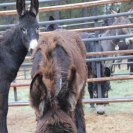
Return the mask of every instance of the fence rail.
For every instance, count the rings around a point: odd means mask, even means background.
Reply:
[[[132,80],[133,79],[133,75],[128,75],[130,76],[118,76],[108,77],[94,78],[87,79],[88,84],[90,82],[94,82],[92,83],[97,82],[109,81],[122,80]]]
[[[126,102],[133,102],[133,97],[128,97],[126,98],[102,98],[88,99],[84,99],[81,101],[85,104],[92,103],[111,103]],[[26,106],[30,106],[30,103],[28,102],[10,102],[9,105],[9,107],[15,107]]]
[[[69,23],[74,22],[78,22],[85,21],[83,22],[88,21],[92,21],[102,19],[110,18],[124,16],[133,15],[133,11],[131,12],[126,12],[114,14],[103,15],[95,16],[87,17],[73,18],[69,19],[57,20],[51,21],[39,22],[40,25],[51,24],[67,23],[65,22]]]
[[[9,87],[23,87],[30,86],[30,83],[11,83],[11,86]]]
[[[128,28],[132,28],[133,26],[133,24],[126,24],[124,25],[120,25],[106,26],[98,27],[88,28],[76,29],[72,29],[72,31],[84,32],[88,31],[86,32],[92,32],[100,30],[108,30],[115,29]],[[70,29],[70,31],[71,31],[71,30]]]
[[[116,51],[111,51],[97,52],[89,52],[87,53],[87,57],[90,56],[101,56],[108,55],[106,56],[112,55],[125,54],[123,55],[129,54],[133,54],[133,50],[120,50]]]
[[[57,6],[45,7],[39,9],[39,12],[45,12],[58,11],[65,10],[76,9],[80,9],[88,7],[100,6],[101,5],[112,4],[122,2],[127,2],[131,0],[102,0],[102,1],[100,0],[98,1],[89,2],[79,3],[73,4],[61,5]],[[0,11],[0,16],[10,15],[14,15],[16,14],[16,10],[10,10],[8,11]]]
[[[88,2],[74,4],[62,5],[58,6],[44,7],[39,9],[41,13],[42,12],[59,11],[63,10],[76,9],[87,7],[97,6],[101,5],[110,4],[121,2],[126,2],[130,0],[98,0],[100,1]],[[40,22],[40,24],[51,24],[69,22],[73,22],[88,21],[102,19],[112,17],[125,16],[129,15],[133,15],[133,12],[127,12],[125,13],[114,14],[108,15],[104,15],[88,17],[78,18],[72,19],[68,19],[52,21]],[[98,103],[117,102],[133,102],[133,97],[129,97],[127,98],[111,98],[105,99],[107,98],[101,99],[103,98],[93,99],[83,99],[83,103]],[[93,78],[87,79],[87,82],[99,82],[99,83],[104,81],[123,80],[133,79],[133,75],[128,75],[130,76],[121,76],[107,77],[103,77]],[[91,31],[103,30],[121,28],[129,28],[133,27],[133,24],[127,24],[125,25],[120,25],[100,27],[91,28],[79,29],[75,29],[75,31]],[[120,38],[119,39],[130,37],[133,37],[133,35],[120,35],[120,36],[102,37],[98,38],[84,39],[84,41],[94,41],[107,40]],[[133,53],[133,51],[130,50],[126,51],[118,51],[112,52],[110,51],[102,53],[101,52],[93,53],[88,53],[87,56],[96,56],[96,54],[101,55],[106,55],[123,54],[127,53],[125,54]],[[89,59],[89,61],[99,61],[117,59],[122,59],[133,58],[133,56],[128,56],[122,57],[111,57],[104,59],[106,58],[101,58]],[[30,83],[13,83],[12,82],[11,87],[15,88],[16,87],[25,87],[30,86]],[[14,103],[9,103],[9,105],[10,107],[15,106],[27,106],[30,104],[27,102],[18,102]],[[15,10],[11,10],[9,11],[0,11],[0,15],[3,16],[8,15],[12,15],[16,14],[16,12]],[[46,33],[41,33],[44,34]]]
[[[10,3],[3,2],[5,3],[0,3],[0,7],[11,6],[16,6],[16,2],[8,2]],[[59,2],[63,0],[39,0],[39,3],[46,3],[55,2]],[[26,4],[30,4],[30,1],[26,1]]]
[[[130,76],[123,76],[119,77],[119,76],[108,77],[94,78],[87,79],[87,82],[99,82],[108,81],[121,80],[129,80],[133,79],[133,75],[128,75]],[[11,87],[23,87],[30,86],[30,83],[13,83],[12,82]]]

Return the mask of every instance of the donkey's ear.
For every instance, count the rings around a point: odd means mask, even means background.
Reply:
[[[33,78],[33,79],[30,86],[30,96],[31,104],[33,107],[34,109],[35,107],[36,113],[36,114],[40,116],[43,112],[45,107],[43,106],[45,106],[44,101],[46,97],[47,93],[47,91],[45,85],[42,80],[42,75],[38,74]]]
[[[31,5],[30,9],[31,13],[32,13],[36,16],[37,16],[39,8],[39,1],[37,0],[31,0]]]
[[[120,7],[117,11],[117,13],[120,13],[121,9],[120,11]]]
[[[73,85],[75,84],[76,80],[76,70],[75,66],[72,66],[71,70],[69,71],[68,75],[67,79],[68,77],[67,81],[66,86],[63,86],[58,94],[58,97],[61,99],[65,99],[69,92],[73,90],[71,89],[74,89]]]
[[[113,14],[117,14],[117,12],[112,9],[110,9],[111,13]]]
[[[25,12],[25,0],[16,0],[16,6],[17,12],[19,16],[23,16]]]
[[[56,19],[52,16],[50,16],[49,19],[49,21],[52,21]]]

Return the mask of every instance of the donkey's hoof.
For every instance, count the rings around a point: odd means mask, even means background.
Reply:
[[[104,115],[106,113],[104,112],[99,112],[98,110],[97,114],[100,115]]]

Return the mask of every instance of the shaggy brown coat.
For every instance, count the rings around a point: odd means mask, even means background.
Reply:
[[[85,127],[84,116],[81,99],[83,95],[83,91],[87,78],[87,72],[85,60],[86,54],[85,48],[83,43],[77,33],[64,30],[57,30],[50,33],[47,33],[42,36],[39,42],[39,44],[34,54],[33,66],[32,73],[32,77],[33,79],[31,84],[30,93],[31,101],[32,105],[35,109],[38,121],[37,126],[36,133],[86,133]]]

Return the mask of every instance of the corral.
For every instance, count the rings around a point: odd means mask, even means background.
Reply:
[[[133,112],[132,103],[128,103],[129,102],[133,102],[133,94],[132,87],[133,87],[132,83],[133,75],[124,76],[122,75],[129,73],[124,66],[121,71],[117,70],[118,74],[123,76],[114,76],[101,78],[99,74],[97,79],[88,79],[87,82],[95,82],[111,80],[111,85],[112,89],[109,93],[109,99],[104,99],[100,98],[101,96],[101,87],[99,87],[98,92],[98,97],[101,99],[89,99],[88,92],[86,91],[85,99],[83,99],[83,102],[86,103],[85,106],[86,117],[87,133],[91,132],[98,133],[96,132],[105,133],[105,132],[112,133],[133,133],[132,127],[133,118],[132,116]],[[9,132],[13,133],[24,132],[27,133],[34,132],[35,126],[35,119],[33,111],[30,107],[19,107],[14,108],[10,107],[9,112]],[[14,92],[11,88],[10,101],[14,100],[13,94],[15,97],[15,102],[10,103],[9,106],[25,106],[29,105],[27,101],[29,96],[28,91],[28,87],[30,83],[30,69],[31,63],[27,62],[29,63],[24,63],[21,68],[22,71],[19,72],[18,77],[15,82],[10,85],[14,88]],[[126,12],[124,13],[113,14],[107,15],[103,15],[88,17],[77,18],[51,21],[40,22],[40,26],[41,25],[52,23],[53,24],[57,23],[59,24],[63,23],[62,28],[63,27],[67,28],[70,25],[65,25],[64,23],[76,23],[78,26],[78,22],[94,21],[93,24],[95,27],[91,28],[73,29],[76,31],[83,31],[94,32],[94,31],[111,29],[120,28],[129,28],[133,27],[133,24],[129,24],[116,26],[98,26],[98,20],[100,20],[111,17],[111,18],[120,16],[133,15],[133,12]],[[90,7],[116,3],[121,2],[128,2],[128,0],[121,0],[117,1],[109,0],[99,1],[87,2],[76,4],[61,5],[57,6],[47,7],[41,7],[40,12],[60,11],[64,10],[75,9]],[[110,102],[110,103],[106,108],[106,114],[102,116],[98,116],[94,110],[89,108],[89,103],[103,102]],[[131,50],[123,51],[114,51],[91,53],[87,53],[87,56],[93,56],[121,54],[132,54],[133,51]],[[97,61],[97,62],[106,60],[121,59],[132,59],[133,57],[132,55],[127,55],[129,56],[124,56],[96,58],[87,59],[88,62]],[[118,35],[120,36],[115,36],[99,38],[93,38],[83,40],[85,41],[94,41],[97,43],[101,40],[108,40],[116,38],[123,38],[132,37],[133,35]],[[0,11],[0,15],[12,15],[16,13],[16,11]],[[125,102],[127,103],[116,103],[110,104],[112,102]],[[5,25],[2,27],[9,27],[9,25]],[[29,127],[25,128],[27,124]],[[20,131],[20,124],[21,126],[21,132]],[[41,32],[40,34],[46,34]],[[117,79],[119,81],[113,81]],[[92,24],[92,22],[89,23]]]

